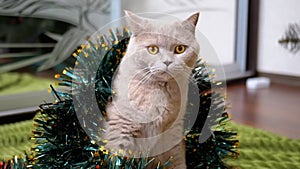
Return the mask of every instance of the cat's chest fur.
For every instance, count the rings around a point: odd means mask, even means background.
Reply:
[[[183,119],[186,109],[187,87],[188,80],[186,79],[177,80],[171,79],[167,81],[161,81],[153,79],[147,82],[141,84],[141,79],[137,78],[129,78],[121,74],[120,78],[116,78],[113,85],[116,92],[115,96],[111,103],[107,105],[108,123],[108,127],[106,130],[105,139],[108,140],[107,148],[116,150],[121,149],[130,149],[134,151],[138,151],[147,152],[148,148],[152,151],[165,150],[156,154],[156,162],[152,165],[155,165],[159,161],[163,162],[172,156],[177,161],[175,165],[185,165],[185,155],[184,144],[182,140],[183,136]],[[137,138],[149,138],[152,140],[142,145],[145,149],[139,147],[139,143],[135,139]],[[159,137],[155,137],[167,132],[169,132],[169,134]],[[165,143],[172,146],[166,149]]]
[[[183,101],[185,97],[180,96],[182,95],[177,81],[173,79],[168,81],[149,81],[141,84],[141,80],[137,78],[133,78],[132,80],[128,81],[128,85],[123,84],[124,86],[128,86],[128,90],[120,89],[116,85],[116,96],[113,100],[111,104],[107,107],[108,120],[121,119],[128,122],[127,124],[134,126],[139,126],[139,129],[135,128],[133,136],[136,137],[149,137],[154,136],[163,132],[169,128],[178,117],[178,116],[181,111],[181,101]],[[118,83],[118,80],[115,81]]]
[[[171,122],[175,121],[180,109],[181,96],[179,87],[174,80],[166,82],[158,82],[160,81],[149,82],[142,85],[137,86],[140,80],[132,80],[129,86],[128,95],[130,106],[136,110],[139,115],[146,120],[148,120],[144,122],[151,122],[158,127],[160,127],[162,131],[166,129]]]

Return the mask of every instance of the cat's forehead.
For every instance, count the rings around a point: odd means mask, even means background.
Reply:
[[[169,45],[178,44],[183,44],[187,45],[191,43],[191,40],[184,38],[180,37],[180,35],[178,35],[172,34],[174,35],[160,33],[158,32],[144,32],[136,37],[136,42],[147,45],[151,44],[162,45],[166,45],[171,44]]]
[[[161,34],[170,35],[175,34],[173,35],[179,34],[188,33],[192,33],[185,29],[181,22],[175,22],[157,21],[151,21],[153,22],[149,22],[147,26],[146,24],[145,31],[149,32],[153,32]]]
[[[145,25],[145,29],[137,36],[137,40],[141,42],[156,43],[154,44],[161,43],[170,43],[183,44],[187,44],[192,43],[195,39],[195,38],[194,34],[190,32],[183,27],[180,22],[165,23],[163,22],[151,22],[153,23],[149,23],[149,25]]]

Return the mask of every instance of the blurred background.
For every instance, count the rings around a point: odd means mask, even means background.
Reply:
[[[230,105],[229,111],[234,122],[259,128],[291,138],[300,138],[300,65],[300,13],[298,9],[300,5],[300,0],[170,0],[38,0],[1,0],[0,5],[0,123],[4,124],[21,121],[32,118],[39,105],[44,102],[53,102],[53,96],[47,92],[49,85],[55,83],[54,75],[61,72],[66,66],[73,66],[75,61],[72,54],[89,36],[106,24],[123,16],[123,10],[130,10],[136,13],[153,12],[166,13],[183,19],[200,10],[201,16],[197,29],[209,40],[219,59],[212,59],[203,48],[200,54],[208,63],[217,67],[222,66],[221,70],[224,70],[227,83],[227,101]]]

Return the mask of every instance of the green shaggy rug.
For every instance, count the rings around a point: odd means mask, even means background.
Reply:
[[[27,73],[5,72],[7,73],[0,73],[0,96],[8,95],[13,94],[17,94],[27,92],[35,91],[44,90],[49,88],[49,84],[53,84],[55,80],[44,79],[46,78],[39,78]]]
[[[234,166],[238,166],[243,169],[296,169],[300,168],[300,140],[293,140],[264,131],[250,127],[236,124],[234,123],[230,123],[232,129],[238,130],[240,137],[240,155],[238,159],[228,159],[227,163]],[[31,145],[30,140],[31,134],[31,130],[33,127],[33,121],[29,120],[12,124],[9,124],[0,126],[0,159],[7,159],[12,157],[13,155],[24,154],[24,151],[29,150]]]

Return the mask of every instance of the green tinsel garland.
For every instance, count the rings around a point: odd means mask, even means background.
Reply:
[[[44,104],[40,106],[40,111],[34,119],[35,123],[32,140],[34,140],[35,145],[25,158],[20,157],[16,157],[8,161],[6,164],[2,163],[3,168],[11,168],[18,169],[29,168],[40,169],[63,168],[110,168],[141,169],[145,168],[154,161],[152,157],[147,157],[139,159],[124,157],[112,154],[105,150],[105,146],[99,146],[96,142],[101,140],[99,132],[102,116],[105,116],[105,107],[107,103],[113,95],[111,87],[112,78],[127,48],[130,34],[126,28],[123,28],[122,33],[118,30],[110,32],[109,36],[102,35],[97,37],[96,42],[90,41],[79,49],[73,54],[77,59],[77,65],[80,64],[87,71],[81,71],[79,75],[71,68],[66,68],[61,75],[55,75],[59,80],[59,85],[62,86],[72,87],[83,93],[89,93],[91,88],[95,90],[95,94],[97,102],[94,104],[92,98],[87,95],[83,104],[77,96],[70,91],[57,91],[51,86],[53,95],[58,99],[53,103]],[[188,168],[192,169],[201,168],[227,168],[228,166],[224,163],[224,159],[228,157],[235,157],[238,155],[237,148],[239,142],[236,138],[236,132],[228,130],[225,125],[228,120],[228,115],[224,106],[224,97],[219,93],[211,89],[214,83],[217,87],[219,82],[214,82],[209,71],[203,61],[198,61],[194,70],[192,76],[199,89],[199,95],[200,101],[199,112],[187,112],[188,115],[194,113],[198,114],[195,124],[188,132],[184,139],[186,142],[186,159]],[[203,143],[198,142],[204,132],[212,132],[212,135]],[[164,163],[157,166],[156,169],[161,169],[172,165],[172,159]],[[82,111],[77,111],[74,102],[80,105]],[[102,113],[95,113],[98,109]],[[92,72],[89,70],[97,70],[97,72]],[[95,74],[96,78],[91,75]],[[99,65],[96,61],[100,61]],[[89,118],[85,118],[88,114]]]

